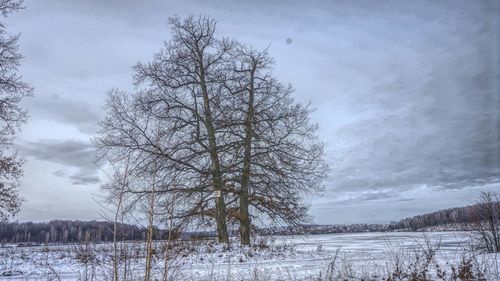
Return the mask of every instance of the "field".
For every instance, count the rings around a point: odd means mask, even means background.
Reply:
[[[466,232],[435,232],[429,233],[398,232],[394,233],[366,233],[336,234],[301,236],[259,237],[254,247],[242,247],[234,245],[228,249],[209,241],[186,241],[172,247],[166,253],[164,242],[157,242],[155,246],[157,250],[152,270],[160,281],[164,273],[172,280],[285,280],[334,280],[341,277],[357,280],[364,278],[371,280],[381,280],[383,276],[394,273],[398,268],[412,272],[424,271],[422,267],[427,267],[426,274],[438,276],[442,270],[449,280],[453,280],[453,270],[458,272],[460,265],[468,262],[474,272],[482,272],[489,281],[499,276],[499,256],[476,253],[471,254],[471,234]],[[111,244],[87,244],[85,245],[59,245],[28,247],[5,247],[0,250],[0,280],[111,280],[113,248]],[[144,243],[121,243],[119,247],[120,262],[119,273],[124,274],[131,280],[139,280],[144,268]]]

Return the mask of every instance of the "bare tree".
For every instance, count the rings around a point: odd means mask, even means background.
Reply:
[[[269,79],[269,74],[266,72],[272,62],[266,52],[259,52],[240,46],[233,51],[233,59],[229,62],[233,65],[229,70],[231,79],[227,79],[226,86],[231,93],[237,95],[247,95],[241,99],[246,108],[242,110],[244,113],[242,141],[243,155],[239,193],[239,208],[240,236],[241,244],[250,245],[250,239],[251,225],[249,211],[249,188],[251,172],[252,150],[252,144],[254,132],[255,120],[255,94],[266,94],[261,92],[261,85],[265,84]]]
[[[22,162],[15,153],[9,152],[14,138],[20,127],[27,120],[27,114],[25,110],[20,107],[20,103],[23,98],[31,95],[32,89],[28,84],[24,82],[18,72],[18,68],[22,57],[18,49],[18,41],[19,35],[8,35],[5,30],[5,24],[2,20],[0,23],[0,176],[1,180],[0,185],[0,220],[5,220],[19,211],[21,201],[18,192],[19,181],[22,176]],[[22,1],[18,0],[0,0],[0,11],[1,17],[5,18],[10,14],[22,8]]]
[[[473,214],[473,227],[479,235],[479,247],[491,253],[495,253],[500,252],[500,194],[489,192],[483,192],[480,196],[478,202],[474,207]]]
[[[228,91],[239,98],[236,103],[242,107],[233,106],[233,110],[242,114],[233,114],[231,118],[240,118],[228,123],[235,139],[239,139],[240,149],[232,150],[235,159],[242,159],[236,163],[237,171],[233,192],[239,197],[239,208],[240,236],[242,244],[250,244],[251,221],[249,209],[252,205],[258,214],[265,215],[272,220],[294,225],[307,221],[307,207],[301,202],[304,194],[317,192],[322,189],[322,182],[328,171],[328,167],[323,159],[323,145],[316,134],[317,126],[308,121],[312,109],[295,101],[292,96],[293,91],[291,87],[282,85],[272,74],[273,61],[266,50],[259,51],[239,44],[232,52],[232,57],[227,68],[225,86]]]
[[[101,123],[102,130],[99,137],[94,140],[100,154],[105,155],[115,163],[122,161],[134,154],[134,174],[129,176],[129,188],[126,192],[130,195],[127,204],[135,205],[148,198],[151,191],[143,182],[150,182],[153,172],[151,168],[156,163],[157,185],[155,196],[166,198],[171,198],[174,194],[177,202],[176,207],[170,211],[171,219],[176,220],[175,225],[179,223],[187,223],[187,219],[200,213],[198,196],[201,191],[206,190],[206,176],[207,164],[193,156],[186,153],[197,149],[188,145],[184,145],[185,137],[174,134],[171,128],[173,123],[167,118],[155,115],[156,110],[144,102],[144,96],[155,97],[154,93],[138,93],[132,94],[115,90],[110,92],[105,105],[107,116]],[[169,203],[159,199],[154,200],[165,206]],[[160,216],[165,214],[159,213]]]
[[[173,180],[169,185],[165,185],[156,192],[164,206],[168,206],[169,195],[175,194],[177,204],[176,212],[166,211],[171,218],[183,223],[210,224],[211,218],[215,218],[218,240],[222,243],[229,243],[227,228],[228,223],[239,222],[242,244],[250,244],[251,222],[251,210],[256,215],[262,215],[262,221],[272,221],[295,225],[307,221],[307,208],[302,199],[305,194],[320,191],[328,169],[323,157],[323,146],[316,133],[317,125],[311,124],[309,117],[312,111],[308,105],[302,105],[293,99],[293,89],[280,83],[272,74],[272,60],[266,50],[258,51],[227,39],[219,39],[214,36],[216,21],[203,17],[198,18],[190,17],[182,21],[177,18],[171,19],[173,38],[150,63],[136,65],[135,81],[139,91],[133,94],[112,91],[105,106],[109,116],[101,123],[103,129],[97,143],[101,151],[114,153],[117,160],[122,156],[133,152],[141,155],[143,170],[156,163],[161,164],[160,173]]]
[[[124,167],[123,168],[117,165],[112,161],[108,161],[114,173],[109,176],[110,181],[101,187],[107,194],[106,201],[107,205],[112,205],[115,207],[113,217],[113,280],[116,281],[120,280],[119,269],[119,264],[121,253],[119,254],[118,240],[119,230],[119,224],[123,223],[124,215],[123,204],[126,199],[126,191],[129,183],[128,179],[130,163],[130,158],[126,158],[123,162]],[[124,268],[124,272],[122,280],[126,280],[126,268]]]
[[[151,188],[149,196],[149,200],[148,204],[149,204],[147,212],[147,222],[148,220],[147,229],[147,247],[146,260],[145,281],[149,281],[151,277],[152,258],[153,248],[154,223],[155,215],[155,210],[156,188],[157,167],[157,163],[156,159],[153,163]]]
[[[292,225],[296,225],[307,221],[307,208],[302,199],[304,195],[321,191],[323,182],[328,172],[328,167],[324,159],[323,145],[317,135],[317,125],[310,122],[310,115],[312,111],[309,106],[295,102],[291,95],[293,91],[290,87],[285,87],[280,84],[276,84],[269,89],[273,94],[273,100],[266,102],[255,114],[258,123],[265,124],[255,127],[255,138],[252,156],[251,184],[253,191],[250,195],[251,202],[258,211],[268,215],[271,219],[281,221]]]
[[[190,17],[182,21],[174,17],[170,21],[172,28],[172,40],[166,44],[164,50],[157,54],[152,62],[148,64],[139,63],[136,67],[136,83],[141,86],[146,84],[162,95],[161,99],[148,98],[149,103],[163,101],[165,113],[173,121],[175,126],[171,131],[176,132],[182,128],[194,136],[192,145],[198,144],[204,151],[196,151],[196,154],[206,154],[210,160],[209,171],[211,179],[211,183],[215,196],[215,209],[214,216],[216,221],[218,241],[222,243],[229,243],[226,220],[226,205],[224,195],[224,166],[221,162],[220,145],[221,136],[217,127],[218,123],[218,118],[223,110],[217,108],[221,103],[214,102],[221,99],[223,94],[220,90],[221,67],[233,45],[229,40],[218,40],[214,36],[216,21],[203,17],[196,18]],[[172,116],[171,112],[178,114]]]
[[[163,279],[167,279],[175,275],[176,269],[171,265],[177,252],[171,246],[171,242],[178,237],[177,233],[187,224],[194,215],[198,203],[197,192],[190,187],[190,178],[194,174],[186,171],[172,157],[180,157],[183,152],[176,148],[178,143],[170,132],[171,121],[154,115],[155,111],[144,102],[144,95],[152,97],[154,93],[129,93],[117,91],[111,91],[105,104],[107,116],[101,123],[102,129],[98,138],[94,140],[100,154],[110,160],[111,166],[126,167],[121,169],[115,169],[118,178],[113,181],[120,184],[106,184],[109,200],[115,204],[122,205],[121,210],[131,216],[137,214],[144,217],[147,223],[146,242],[146,258],[144,280],[151,280],[154,263],[154,240],[160,237],[155,225],[165,222],[168,232],[164,249]]]

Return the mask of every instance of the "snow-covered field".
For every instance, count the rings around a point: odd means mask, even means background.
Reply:
[[[470,232],[442,232],[422,233],[396,232],[394,233],[361,233],[279,237],[273,238],[258,238],[257,247],[240,247],[235,245],[228,249],[209,241],[196,241],[183,243],[182,247],[178,247],[174,259],[168,261],[168,274],[174,280],[307,280],[327,275],[333,276],[333,271],[357,279],[363,276],[373,278],[392,272],[397,265],[417,268],[415,256],[423,257],[430,252],[435,255],[433,260],[450,275],[452,266],[456,267],[470,250]],[[97,245],[61,245],[15,248],[0,248],[0,280],[111,280],[112,272],[112,248],[110,244]],[[119,268],[120,275],[126,270],[131,280],[138,280],[144,269],[144,244],[138,243],[121,244],[122,261]],[[474,261],[492,276],[498,276],[500,258],[495,255],[487,255],[477,254]],[[164,273],[164,256],[161,250],[164,243],[157,242],[156,246],[158,250],[152,270],[158,278]],[[436,269],[434,263],[430,268]],[[419,259],[418,263],[425,262]]]

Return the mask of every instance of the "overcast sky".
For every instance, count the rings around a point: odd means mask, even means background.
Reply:
[[[21,192],[25,201],[18,220],[97,219],[100,208],[94,198],[98,197],[99,187],[106,179],[96,164],[90,140],[98,129],[97,121],[103,117],[102,105],[107,91],[114,87],[133,90],[131,66],[139,61],[148,62],[169,38],[168,17],[206,14],[218,20],[217,35],[231,37],[260,48],[270,45],[270,52],[276,62],[275,72],[281,81],[293,83],[298,101],[309,102],[317,109],[312,120],[318,123],[327,151],[327,158],[333,169],[324,194],[310,199],[312,213],[317,223],[385,222],[442,208],[470,204],[482,190],[500,190],[500,2],[496,1],[211,1],[37,1],[25,1],[26,9],[7,19],[9,32],[21,32],[20,47],[23,56],[21,74],[35,89],[35,97],[25,101],[31,116],[17,142],[18,152],[27,160]]]

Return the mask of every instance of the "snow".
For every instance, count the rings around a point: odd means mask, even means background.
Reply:
[[[451,263],[459,261],[470,247],[471,237],[469,232],[436,232],[426,233],[404,232],[392,233],[366,233],[332,234],[301,236],[281,236],[274,238],[261,237],[255,242],[258,246],[246,247],[238,246],[236,242],[229,249],[212,241],[192,241],[184,242],[173,260],[169,262],[169,273],[173,280],[309,280],[324,274],[332,264],[340,271],[353,275],[383,274],[398,258],[407,258],[411,255],[422,252],[429,248],[437,248],[436,259],[441,267],[448,267]],[[92,276],[97,280],[110,280],[112,265],[112,244],[98,244],[96,245],[61,245],[26,247],[7,247],[0,249],[0,280],[89,280]],[[122,243],[121,247],[127,250],[129,270],[139,277],[144,269],[145,243]],[[493,273],[498,274],[499,258],[495,255],[479,255],[478,259],[482,265],[494,268]],[[161,254],[155,260],[153,270],[157,276],[161,275],[164,260]],[[159,249],[163,246],[163,242],[157,242],[155,246]]]

